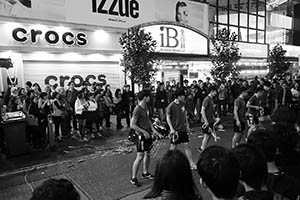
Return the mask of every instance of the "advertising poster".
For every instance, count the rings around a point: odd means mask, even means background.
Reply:
[[[176,22],[185,24],[193,27],[200,31],[201,31],[206,34],[208,34],[209,23],[208,16],[209,5],[208,4],[196,2],[188,0],[183,1],[177,0],[155,0],[155,20],[158,21],[176,21]]]
[[[168,21],[186,24],[199,30],[208,35],[208,28],[209,24],[208,19],[208,4],[196,2],[189,0],[180,1],[176,0],[0,0],[0,15],[3,16],[41,20],[47,20],[61,22],[66,22],[102,26],[120,28],[127,28],[148,22],[163,21]]]
[[[56,21],[60,21],[65,22],[66,20],[66,16],[65,12],[66,8],[66,0],[0,0],[0,15],[4,16],[22,18],[26,18],[46,20]]]

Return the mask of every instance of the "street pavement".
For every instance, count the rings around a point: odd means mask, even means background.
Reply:
[[[49,178],[65,178],[71,181],[80,193],[82,199],[108,200],[121,199],[128,200],[141,199],[148,192],[152,185],[152,181],[139,178],[142,184],[139,188],[133,186],[129,183],[132,163],[135,158],[136,154],[135,148],[133,144],[127,141],[127,134],[128,130],[124,129],[121,131],[108,133],[115,135],[104,139],[97,139],[89,143],[74,145],[64,144],[63,148],[60,153],[56,152],[56,156],[52,161],[53,155],[48,156],[46,159],[31,160],[27,165],[18,160],[13,163],[14,167],[22,166],[16,169],[2,172],[0,175],[0,199],[10,200],[25,199],[30,199],[32,190]],[[150,172],[154,173],[155,165],[158,159],[162,157],[169,147],[169,141],[166,139],[156,141],[151,153],[151,157]],[[217,133],[221,138],[218,142],[210,141],[209,145],[221,145],[229,148],[231,146],[232,130],[232,116],[227,116],[223,123],[227,131]],[[194,159],[196,162],[198,155],[197,149],[201,143],[202,139],[202,134],[199,127],[193,127],[190,137],[190,145]],[[199,185],[199,177],[196,171],[193,171],[195,182],[202,196],[206,199],[210,199],[206,190]],[[141,177],[141,168],[138,177]]]

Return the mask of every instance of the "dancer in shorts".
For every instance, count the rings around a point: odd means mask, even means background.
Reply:
[[[217,89],[215,86],[211,86],[209,89],[210,91],[208,95],[204,100],[202,105],[201,112],[202,118],[204,122],[202,127],[203,129],[203,133],[204,135],[201,146],[198,150],[200,153],[206,148],[209,141],[212,136],[216,136],[211,134],[213,133],[214,135],[214,127],[216,123],[216,120],[214,114],[214,102],[213,100],[214,98],[217,94]]]
[[[131,128],[134,129],[137,135],[136,143],[137,147],[137,155],[132,167],[132,176],[130,180],[131,184],[138,187],[141,185],[137,178],[137,173],[140,165],[143,159],[143,169],[142,178],[150,179],[154,179],[154,176],[149,172],[150,156],[150,151],[153,145],[153,137],[152,133],[154,133],[157,137],[161,138],[163,136],[155,130],[152,125],[149,118],[149,112],[147,104],[149,104],[150,100],[151,92],[147,90],[142,90],[138,95],[139,104],[135,108],[132,116],[131,123]]]
[[[243,86],[240,91],[240,95],[238,97],[234,102],[234,106],[233,117],[234,117],[233,126],[234,135],[232,139],[232,148],[233,148],[239,144],[242,137],[246,129],[246,106],[245,99],[246,99],[248,95],[248,92],[245,87],[244,89]]]
[[[174,95],[175,96],[175,100],[169,104],[167,108],[166,113],[167,122],[170,128],[170,142],[171,144],[170,149],[172,150],[176,149],[177,145],[181,144],[182,142],[184,145],[185,153],[189,161],[191,168],[192,169],[196,169],[196,166],[193,160],[191,151],[189,147],[188,148],[189,137],[187,133],[189,130],[189,126],[186,114],[184,99],[185,101],[185,94],[183,90],[177,90]]]

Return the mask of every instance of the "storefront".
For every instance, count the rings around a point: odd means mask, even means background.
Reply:
[[[204,37],[208,36],[208,4],[190,0],[185,1],[169,0],[130,0],[126,1],[100,0],[87,1],[77,0],[53,0],[49,1],[31,0],[29,4],[12,4],[6,0],[0,2],[0,31],[4,36],[0,38],[0,58],[12,58],[14,68],[9,69],[10,80],[17,76],[19,86],[23,86],[26,81],[36,82],[43,86],[47,84],[64,86],[71,80],[75,80],[78,87],[83,80],[85,80],[111,84],[112,88],[122,87],[124,80],[124,75],[120,66],[121,50],[118,42],[121,33],[134,26],[148,23],[165,22],[164,25],[173,25],[174,31],[179,27],[184,28],[184,35],[180,32],[181,36],[180,43],[189,49],[194,36],[186,36],[192,33],[202,32],[199,36]],[[170,52],[170,48],[163,52],[161,57],[166,63],[156,67],[165,69],[165,74],[161,73],[168,80],[174,77],[178,77],[178,73],[188,73],[185,68],[189,69],[193,66],[199,66],[191,61],[199,61],[199,57],[208,56],[208,45],[206,37],[205,46],[197,42],[196,48],[201,47],[200,52],[189,52],[178,49]],[[7,86],[7,76],[6,69],[1,70],[1,91]],[[169,60],[174,65],[177,70],[169,69]],[[170,39],[175,41],[174,36],[169,35]],[[160,29],[155,32],[161,34]]]
[[[98,30],[93,27],[78,28],[78,26],[70,24],[64,24],[64,26],[57,26],[53,23],[41,24],[36,24],[25,22],[20,23],[0,21],[0,30],[1,34],[0,43],[0,58],[11,59],[13,67],[8,69],[1,68],[0,73],[2,90],[6,88],[8,82],[14,82],[21,86],[27,81],[40,84],[42,88],[47,84],[52,85],[56,84],[62,87],[66,86],[70,80],[75,81],[77,87],[80,87],[83,81],[87,81],[91,83],[95,82],[103,84],[110,84],[113,89],[117,88],[124,84],[124,74],[119,63],[121,58],[120,49],[118,42],[120,31],[112,30]]]

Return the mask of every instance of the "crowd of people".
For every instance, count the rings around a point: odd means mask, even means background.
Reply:
[[[142,178],[154,179],[153,187],[144,198],[179,199],[201,199],[193,179],[191,170],[197,170],[200,176],[200,182],[202,186],[208,189],[213,199],[300,199],[300,178],[299,173],[300,167],[299,138],[300,89],[298,79],[258,79],[256,76],[254,80],[228,80],[212,82],[209,78],[189,83],[186,79],[183,83],[169,82],[157,82],[157,87],[153,86],[139,92],[136,97],[130,90],[129,86],[125,85],[123,89],[116,89],[114,97],[108,85],[104,86],[93,84],[84,83],[81,91],[76,91],[74,82],[70,82],[67,91],[63,88],[54,88],[47,86],[43,92],[38,85],[27,82],[25,88],[11,87],[3,97],[3,107],[9,112],[21,110],[27,115],[37,119],[37,124],[33,124],[34,120],[28,121],[28,140],[34,145],[40,145],[47,140],[47,117],[51,116],[55,127],[55,138],[58,143],[62,136],[68,136],[74,130],[78,130],[81,141],[87,141],[90,137],[101,136],[101,130],[105,119],[106,128],[110,127],[110,116],[113,112],[117,117],[116,129],[122,128],[122,118],[126,118],[127,126],[135,131],[136,139],[137,154],[132,166],[132,171],[130,183],[135,186],[141,186],[137,176],[140,164],[143,163],[143,169]],[[154,128],[150,117],[155,113],[159,114],[160,121],[165,122],[169,130],[170,150],[158,161],[154,176],[149,172],[150,154],[154,139],[164,137],[159,131]],[[219,146],[206,146],[211,138],[218,139],[216,132],[225,116],[232,117],[233,137],[230,149]],[[197,162],[193,162],[193,156],[189,147],[189,139],[190,123],[201,122],[201,126],[204,137],[198,149],[200,156]],[[177,147],[183,143],[185,153],[178,151]],[[246,132],[246,142],[240,142]]]
[[[117,121],[116,129],[124,128],[120,121],[125,117],[128,128],[130,124],[130,109],[133,99],[133,94],[130,92],[128,84],[124,86],[123,90],[117,88],[113,95],[109,85],[102,86],[101,84],[84,82],[81,90],[75,89],[75,82],[69,82],[67,90],[66,88],[48,85],[42,90],[39,84],[27,81],[24,88],[20,87],[12,86],[3,94],[1,94],[1,120],[5,120],[5,112],[12,112],[21,111],[25,113],[27,122],[27,127],[26,131],[28,144],[33,145],[33,148],[45,148],[49,142],[49,135],[53,132],[55,142],[60,142],[65,138],[72,136],[80,141],[88,141],[92,138],[98,137],[102,137],[101,130],[111,128],[111,114],[116,115]],[[0,144],[3,149],[3,137]],[[54,128],[52,128],[51,124],[54,124]]]

